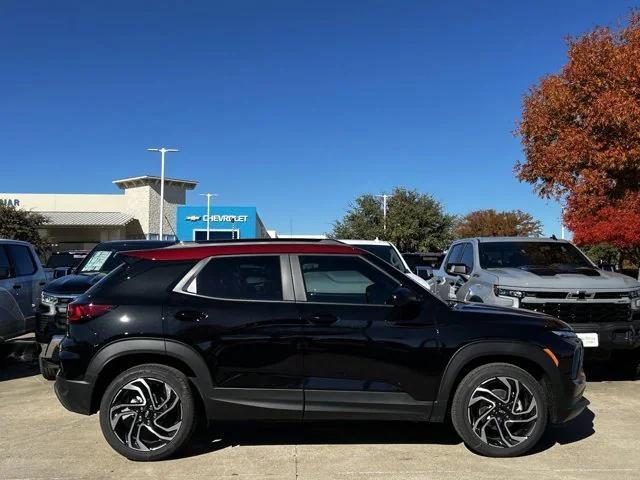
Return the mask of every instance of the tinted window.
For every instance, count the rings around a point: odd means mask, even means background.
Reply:
[[[362,259],[357,257],[347,256],[300,256],[299,258],[307,297],[307,301],[316,302],[370,304],[384,305],[389,304],[393,291],[399,286],[396,282],[385,274]]]
[[[30,275],[36,272],[36,266],[34,262],[29,248],[21,245],[6,245],[7,251],[12,261],[15,274],[17,276]]]
[[[10,268],[10,264],[6,253],[4,248],[1,244],[0,247],[0,268]]]
[[[455,244],[451,249],[447,258],[447,262],[446,263],[447,265],[453,263],[459,263],[459,260],[462,249],[464,245],[465,244]]]
[[[278,256],[241,256],[235,257],[215,258],[209,261],[197,276],[195,283],[189,286],[188,290],[204,296],[234,299],[261,300],[283,300],[280,260]]]
[[[573,268],[594,268],[572,244],[561,242],[524,242],[484,242],[479,244],[480,263],[483,268],[532,268],[539,267],[554,268],[560,271]]]
[[[461,263],[467,266],[469,273],[473,270],[474,263],[473,258],[473,246],[471,243],[467,243],[465,247],[461,258],[459,263]]]

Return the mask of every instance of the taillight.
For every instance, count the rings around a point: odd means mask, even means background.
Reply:
[[[117,307],[114,305],[84,304],[72,302],[68,305],[67,312],[67,318],[69,323],[79,323],[93,319],[105,314]]]

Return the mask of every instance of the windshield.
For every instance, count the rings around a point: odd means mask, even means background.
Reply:
[[[367,251],[377,256],[390,264],[403,273],[406,273],[406,269],[404,264],[402,260],[396,250],[390,245],[378,245],[365,244],[361,245],[353,245],[356,247]]]
[[[116,251],[112,249],[93,249],[81,264],[78,269],[78,273],[108,273],[120,264],[120,260],[115,258]]]
[[[51,255],[47,261],[46,268],[71,267],[75,267],[85,258],[85,254],[74,254],[67,252],[62,253],[56,253]]]
[[[484,268],[519,268],[523,269],[534,268],[551,268],[561,270],[565,269],[586,268],[593,269],[594,267],[578,249],[569,243],[559,242],[524,242],[518,241],[508,242],[479,242],[480,265]]]

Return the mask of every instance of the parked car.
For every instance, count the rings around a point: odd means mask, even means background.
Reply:
[[[54,380],[58,369],[57,360],[58,345],[66,330],[67,305],[78,296],[83,293],[121,263],[120,258],[116,255],[121,251],[135,249],[160,248],[174,244],[176,242],[162,241],[136,240],[124,240],[103,242],[95,246],[82,260],[76,267],[73,274],[66,275],[47,283],[41,294],[37,316],[36,340],[40,345],[40,354],[39,361],[41,374],[48,380]]]
[[[549,314],[569,323],[590,351],[595,350],[599,356],[608,356],[613,352],[624,351],[637,358],[640,345],[640,283],[629,277],[617,273],[600,270],[578,249],[568,241],[542,238],[508,238],[489,237],[462,239],[453,243],[441,268],[434,273],[433,290],[441,299],[467,301],[515,308]],[[627,355],[621,357],[628,365],[634,366]]]
[[[73,250],[71,251],[58,251],[51,254],[44,265],[45,274],[48,281],[67,275],[76,267],[77,267],[89,252],[85,250]]]
[[[436,298],[411,278],[373,254],[336,241],[310,242],[250,242],[188,246],[121,253],[125,262],[68,306],[68,332],[60,345],[60,370],[54,387],[60,402],[69,410],[84,414],[98,413],[105,440],[119,453],[133,460],[157,460],[167,458],[186,444],[198,422],[233,420],[401,420],[441,422],[449,418],[469,448],[484,455],[503,457],[525,453],[538,442],[548,423],[562,423],[580,413],[588,403],[583,397],[582,344],[567,324],[545,314],[497,307],[459,303],[451,305]]]
[[[31,244],[23,241],[0,239],[0,342],[34,331],[36,307],[42,287],[46,280],[45,274],[40,260]]]
[[[425,288],[429,289],[430,285],[427,281],[413,271],[411,269],[404,258],[394,244],[388,241],[376,240],[348,240],[340,240],[340,242],[360,248],[373,254],[384,260]]]

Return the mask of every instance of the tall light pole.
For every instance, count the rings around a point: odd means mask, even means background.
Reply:
[[[207,217],[206,221],[207,235],[207,240],[210,240],[210,219],[211,213],[210,215],[211,203],[211,197],[216,197],[219,195],[215,193],[204,193],[199,195],[203,196],[207,196]]]
[[[387,200],[393,196],[391,195],[386,194],[382,194],[380,195],[375,195],[378,197],[382,198],[383,202],[383,229],[386,233],[386,227],[387,207]]]
[[[160,209],[159,213],[160,217],[159,222],[159,240],[163,240],[163,224],[164,214],[163,210],[164,204],[164,195],[165,163],[165,154],[168,152],[178,152],[178,149],[173,149],[163,147],[159,148],[148,148],[147,151],[156,152],[161,152],[161,176],[160,199]]]

